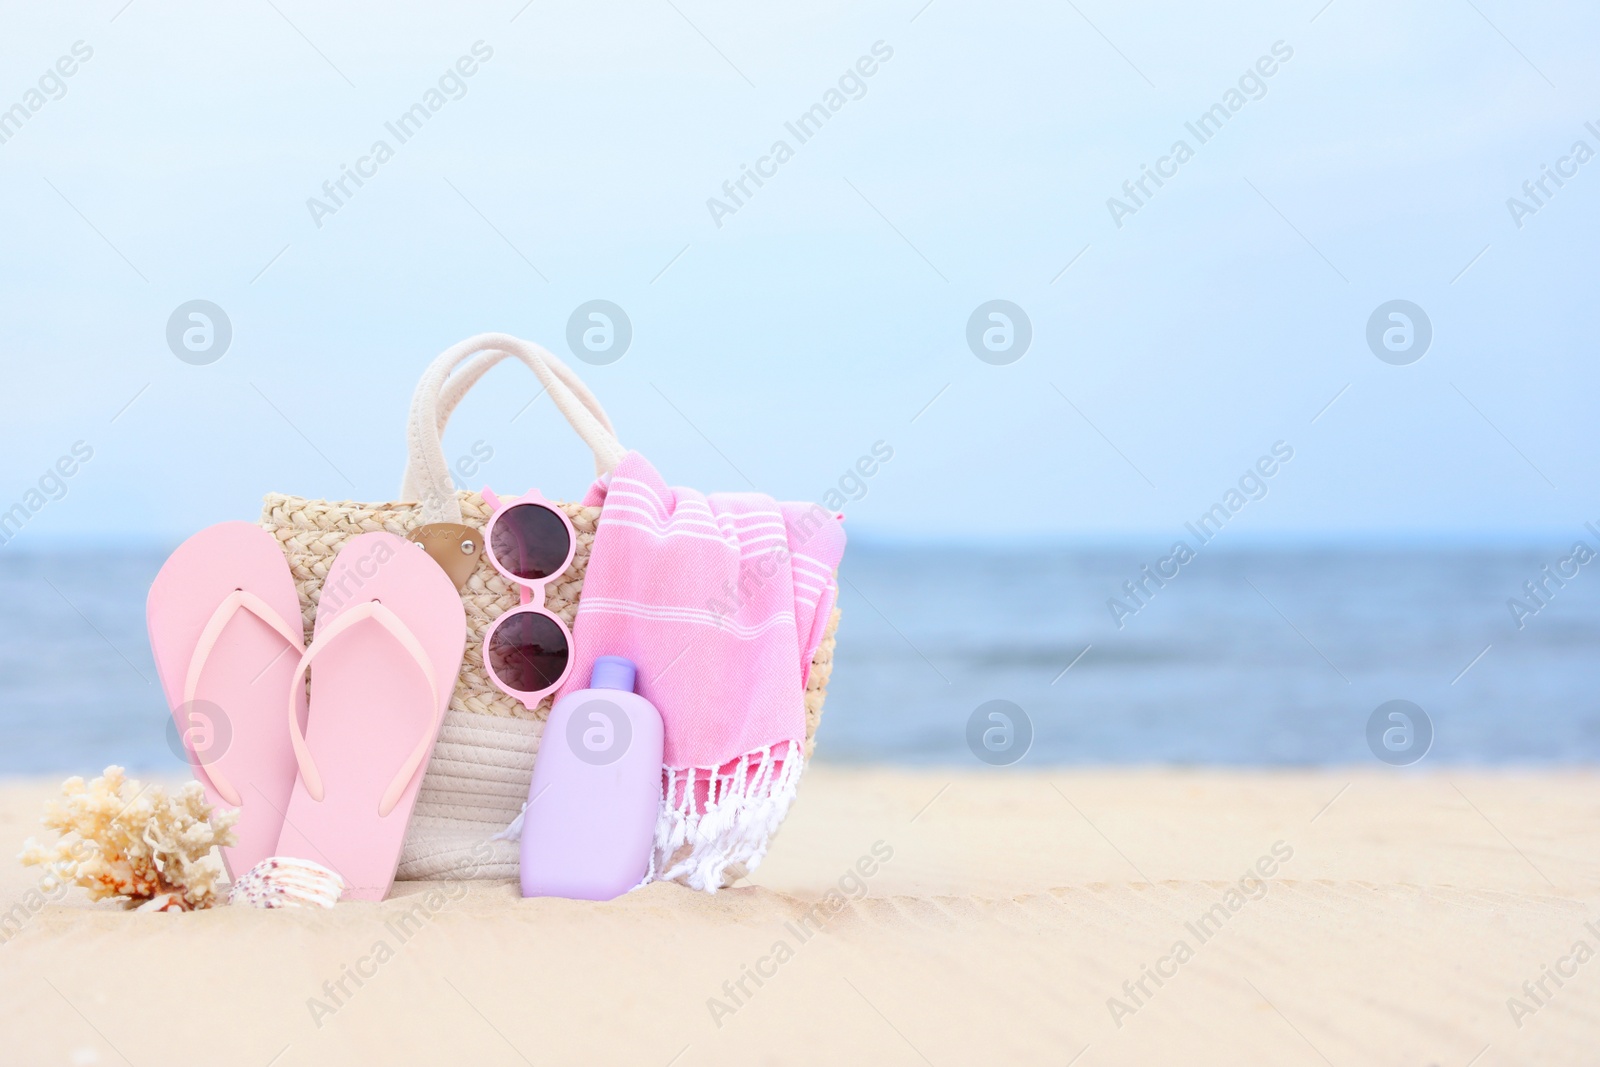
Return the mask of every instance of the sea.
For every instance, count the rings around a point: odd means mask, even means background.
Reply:
[[[1212,550],[1180,566],[1155,546],[852,543],[840,573],[842,622],[815,758],[823,762],[961,766],[1150,765],[1282,767],[1595,764],[1600,758],[1600,561],[1579,563],[1559,538],[1545,544],[1429,547],[1272,545]],[[144,627],[144,599],[165,551],[131,548],[0,554],[0,774],[96,773],[112,762],[142,772],[181,771]]]

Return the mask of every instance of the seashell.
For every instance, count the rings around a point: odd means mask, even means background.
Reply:
[[[179,912],[192,910],[179,893],[167,892],[156,896],[139,905],[135,910],[143,912]]]
[[[308,907],[332,908],[343,893],[344,881],[336,872],[310,861],[291,857],[269,857],[256,865],[243,875],[231,886],[228,903],[259,908]]]

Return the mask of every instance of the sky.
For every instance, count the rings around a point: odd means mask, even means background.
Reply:
[[[8,3],[0,36],[0,272],[6,411],[0,422],[0,512],[21,502],[30,514],[8,549],[43,549],[77,540],[175,540],[211,522],[256,516],[264,492],[385,501],[399,492],[408,399],[427,362],[455,341],[491,329],[537,341],[576,367],[607,407],[622,439],[677,484],[821,501],[835,488],[857,536],[926,539],[1175,537],[1275,451],[1291,451],[1229,529],[1237,539],[1462,539],[1577,535],[1600,515],[1589,445],[1598,385],[1594,257],[1600,206],[1600,152],[1599,12],[1589,5],[1475,0],[1207,4],[836,3],[781,10],[693,0],[614,3],[371,4]],[[470,460],[472,486],[576,497],[593,475],[583,447],[523,366],[506,364],[461,406],[444,439],[449,461]],[[622,353],[573,352],[568,324],[596,299],[620,307],[632,337]],[[219,307],[231,335],[225,349],[186,350],[187,303]]]

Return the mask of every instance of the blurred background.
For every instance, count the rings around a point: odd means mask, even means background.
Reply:
[[[0,773],[179,768],[143,630],[143,595],[167,551],[207,523],[258,516],[264,492],[384,501],[399,490],[409,393],[430,358],[464,336],[497,329],[538,341],[573,364],[604,401],[622,436],[673,483],[820,502],[847,515],[840,644],[818,759],[972,764],[968,725],[996,699],[1029,736],[1015,756],[1035,763],[1330,764],[1386,758],[1368,739],[1375,708],[1411,701],[1432,738],[1399,763],[1561,763],[1599,760],[1600,499],[1589,451],[1597,386],[1594,250],[1600,216],[1600,11],[1578,4],[1470,0],[1211,4],[843,3],[757,11],[712,0],[323,5],[267,0],[234,6],[112,1],[6,6],[0,44],[0,281],[6,402],[0,440]],[[580,496],[592,475],[585,450],[523,367],[506,364],[461,406],[445,439],[466,487]]]

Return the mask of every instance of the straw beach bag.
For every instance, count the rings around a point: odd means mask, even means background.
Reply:
[[[494,839],[518,814],[526,797],[551,697],[531,712],[487,680],[482,657],[482,635],[498,616],[519,603],[518,591],[481,555],[461,588],[467,623],[467,646],[456,688],[422,785],[399,864],[398,879],[516,879],[520,849],[517,841]],[[601,405],[572,370],[540,346],[503,334],[483,334],[454,345],[430,365],[414,392],[407,430],[408,458],[399,501],[374,503],[314,500],[279,494],[267,495],[261,523],[277,537],[286,555],[299,595],[304,622],[309,632],[328,567],[347,539],[378,529],[404,537],[423,525],[454,522],[482,530],[492,512],[479,493],[454,489],[440,438],[459,401],[488,370],[508,357],[518,359],[533,371],[557,408],[594,453],[597,474],[609,473],[625,453]],[[573,523],[578,542],[572,567],[546,589],[545,606],[571,627],[578,607],[600,508],[556,502]],[[831,670],[838,614],[835,610],[815,656],[806,689],[806,755],[810,756]],[[539,484],[536,471],[503,490],[516,493]]]

